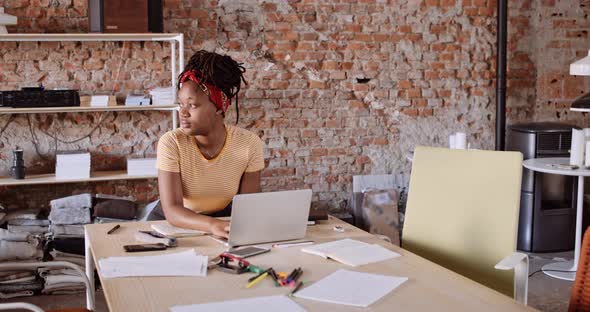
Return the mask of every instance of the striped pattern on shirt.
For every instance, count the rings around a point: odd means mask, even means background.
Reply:
[[[201,154],[194,136],[186,135],[182,129],[178,129],[167,132],[159,139],[157,153],[157,166],[159,170],[171,172],[179,172],[181,176],[184,206],[196,212],[209,214],[224,209],[238,192],[242,175],[246,172],[255,172],[264,169],[263,143],[257,135],[247,130],[226,124],[226,142],[219,155],[212,159],[208,160]]]

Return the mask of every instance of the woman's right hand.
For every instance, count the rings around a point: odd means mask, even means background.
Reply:
[[[210,232],[214,235],[226,238],[230,238],[229,237],[230,222],[226,220],[213,219],[210,224],[209,227]]]

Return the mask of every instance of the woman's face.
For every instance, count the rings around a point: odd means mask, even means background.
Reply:
[[[208,97],[195,82],[189,80],[184,82],[178,92],[178,97],[180,108],[179,112],[180,126],[183,131],[188,135],[207,135],[213,128],[216,122],[223,121],[221,111],[218,112],[217,107],[210,101]]]

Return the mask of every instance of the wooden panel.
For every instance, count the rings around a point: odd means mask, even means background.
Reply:
[[[307,239],[312,239],[319,243],[348,237],[371,243],[376,243],[402,254],[402,257],[355,268],[316,256],[300,252],[301,247],[274,249],[269,253],[248,258],[253,264],[263,267],[271,266],[278,271],[289,271],[300,265],[303,270],[302,280],[309,282],[317,281],[340,268],[364,272],[409,277],[408,281],[397,289],[366,309],[317,302],[296,298],[292,299],[309,311],[513,311],[534,311],[534,309],[519,304],[511,298],[495,291],[377,238],[337,219],[331,217],[327,222],[308,227]],[[269,278],[249,289],[244,288],[251,274],[234,275],[215,270],[210,270],[207,277],[156,277],[101,279],[110,311],[166,311],[172,306],[272,295],[288,294],[292,288],[275,286]],[[113,224],[95,224],[86,226],[87,233],[95,259],[125,255],[122,245],[138,243],[133,238],[137,230],[147,230],[151,227],[147,221],[139,223],[123,223],[118,231],[111,235],[105,235]],[[151,255],[161,253],[172,253],[192,248],[204,255],[214,257],[224,250],[223,246],[207,237],[179,238],[179,247],[162,252],[148,252],[141,255]],[[335,224],[342,225],[345,229],[344,234],[332,231]]]
[[[123,1],[115,0],[103,0],[104,10],[104,32],[109,33],[129,33],[138,32],[136,33],[148,32],[148,4],[146,0],[127,0]]]

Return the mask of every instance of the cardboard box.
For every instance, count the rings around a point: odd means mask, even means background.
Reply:
[[[94,95],[90,96],[86,95],[88,96],[80,96],[80,106],[83,107],[98,107],[117,106],[117,103],[116,96],[112,95]]]

